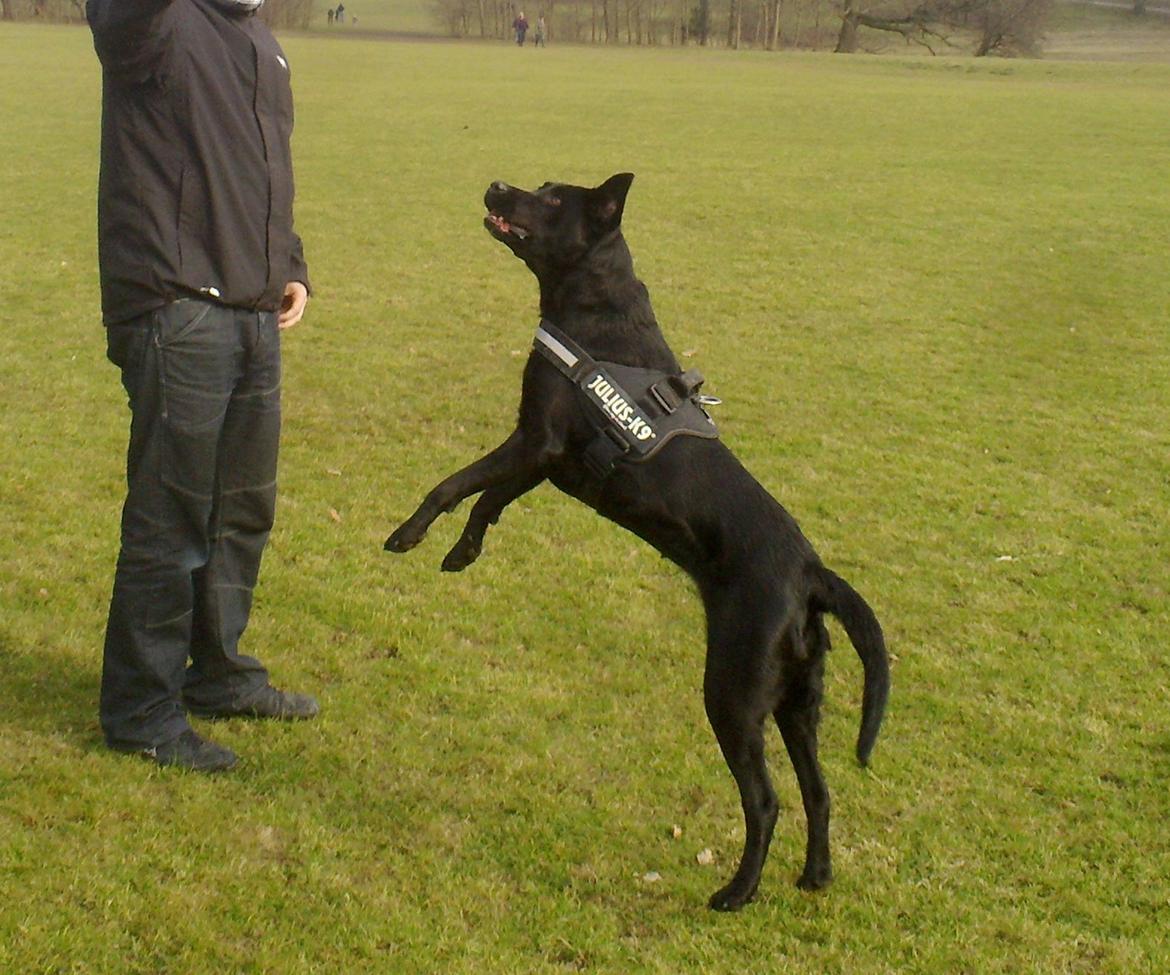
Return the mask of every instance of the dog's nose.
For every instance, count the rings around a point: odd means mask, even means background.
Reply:
[[[491,190],[498,193],[506,192],[509,188],[508,184],[502,181],[498,180],[491,183]]]

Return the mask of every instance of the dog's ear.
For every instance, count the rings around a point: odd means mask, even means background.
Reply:
[[[627,195],[634,177],[633,173],[620,173],[611,177],[599,186],[589,191],[589,206],[591,218],[605,231],[615,228],[620,224]]]

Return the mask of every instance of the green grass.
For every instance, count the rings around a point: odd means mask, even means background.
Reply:
[[[100,79],[85,31],[0,25],[0,435],[0,703],[0,971],[19,973],[683,973],[1160,973],[1170,968],[1163,930],[1170,901],[1167,530],[1167,138],[1170,68],[1154,65],[1020,63],[550,48],[539,61],[468,46],[287,40],[298,102],[298,218],[318,290],[307,320],[287,337],[282,496],[248,641],[284,685],[320,694],[321,720],[297,727],[218,724],[210,732],[245,757],[236,773],[214,780],[155,769],[102,748],[95,713],[105,608],[112,574],[127,414],[114,368],[104,361],[92,243]],[[835,886],[815,897],[797,891],[804,817],[777,735],[768,738],[783,809],[758,902],[737,916],[714,916],[702,904],[733,866],[743,828],[735,792],[702,714],[702,618],[688,583],[646,547],[547,486],[511,506],[466,574],[436,571],[462,520],[444,519],[409,557],[382,554],[381,540],[434,482],[507,434],[535,314],[529,274],[482,231],[480,198],[489,179],[597,181],[626,168],[635,172],[626,232],[669,339],[708,376],[726,441],[794,513],[822,554],[876,606],[895,658],[892,706],[869,773],[853,765],[861,667],[841,634],[829,666],[822,752],[834,800]]]

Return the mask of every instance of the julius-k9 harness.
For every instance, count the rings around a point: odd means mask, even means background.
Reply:
[[[585,451],[584,461],[597,477],[605,478],[619,461],[641,463],[650,459],[669,441],[678,436],[694,436],[706,439],[718,438],[718,430],[704,408],[705,404],[717,404],[719,400],[698,394],[704,379],[699,370],[691,369],[679,375],[596,360],[547,320],[542,320],[536,331],[534,348],[577,387],[577,392],[587,405],[587,414],[597,433]]]

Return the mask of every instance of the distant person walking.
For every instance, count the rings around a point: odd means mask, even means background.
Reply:
[[[534,47],[540,47],[545,46],[545,19],[542,14],[538,18],[534,34]]]
[[[512,25],[515,32],[516,42],[518,46],[523,46],[525,38],[529,25],[522,10],[521,10]]]
[[[327,11],[327,21],[329,26],[333,25],[335,17],[335,12],[333,8],[329,8]]]
[[[193,731],[188,717],[312,718],[319,709],[313,697],[276,690],[259,660],[239,653],[265,544],[273,523],[280,424],[281,333],[301,320],[309,295],[309,280],[300,239],[293,228],[292,97],[286,56],[256,11],[264,0],[88,0],[87,16],[103,71],[100,174],[98,188],[98,258],[108,358],[120,368],[131,416],[120,546],[106,631],[100,702],[101,726],[111,749],[143,756],[156,763],[212,772],[234,766],[236,755]]]
[[[344,23],[345,12],[344,3],[339,3],[336,9],[335,16],[335,21],[339,24]]]

